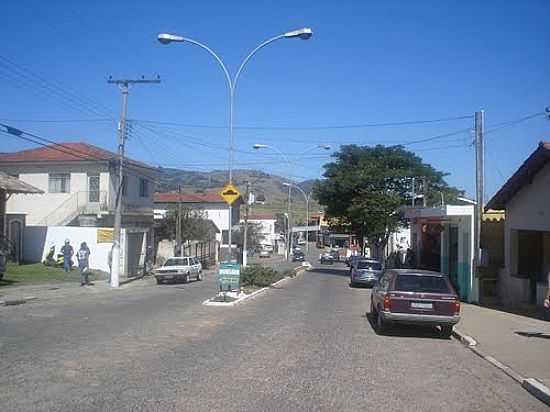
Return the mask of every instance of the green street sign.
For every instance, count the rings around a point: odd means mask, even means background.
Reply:
[[[229,291],[240,290],[240,273],[241,265],[237,263],[227,262],[222,262],[219,267],[218,274],[218,286],[220,291]]]

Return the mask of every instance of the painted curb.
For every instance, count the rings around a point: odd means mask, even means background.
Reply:
[[[549,388],[535,378],[525,378],[510,367],[502,363],[495,358],[484,353],[477,345],[477,341],[471,337],[462,333],[460,330],[454,329],[452,335],[465,346],[471,350],[477,355],[495,367],[502,371],[518,383],[532,395],[541,401],[550,406],[550,388]]]
[[[530,393],[537,398],[546,404],[550,406],[550,388],[549,388],[536,379],[532,378],[527,378],[529,379],[524,379],[522,383],[522,387],[526,389]]]

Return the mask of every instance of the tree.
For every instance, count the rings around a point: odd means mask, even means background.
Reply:
[[[324,180],[318,182],[314,189],[314,194],[320,204],[325,206],[328,217],[334,218],[341,227],[346,227],[362,241],[366,239],[371,244],[379,248],[385,247],[390,233],[406,223],[400,210],[401,206],[412,204],[412,178],[415,177],[417,182],[425,180],[427,184],[427,205],[441,204],[441,193],[447,201],[452,201],[463,192],[447,184],[443,178],[448,175],[436,170],[430,165],[423,162],[421,158],[399,146],[388,147],[380,145],[374,147],[351,145],[341,146],[341,150],[333,155],[334,161],[325,165]]]
[[[215,229],[211,221],[204,218],[203,213],[200,211],[183,208],[182,213],[181,223],[182,243],[189,240],[208,241],[215,239]],[[176,216],[177,210],[169,210],[165,219],[164,219],[154,227],[157,239],[175,239],[177,221]]]
[[[248,222],[247,237],[247,249],[254,249],[259,246],[261,241],[265,238],[260,232],[261,228],[261,224]],[[234,231],[232,240],[238,247],[242,249],[243,245],[244,235],[244,223],[241,223],[238,230]]]

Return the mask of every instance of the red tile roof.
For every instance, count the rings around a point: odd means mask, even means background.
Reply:
[[[181,193],[181,195],[176,192],[166,192],[164,193],[158,192],[154,194],[154,203],[177,203],[180,198],[182,203],[226,203],[223,199],[217,192],[197,193]]]
[[[521,188],[531,182],[533,178],[550,160],[550,141],[540,142],[537,148],[525,161],[520,167],[508,180],[486,205],[485,210],[493,209],[494,210],[502,210],[506,209],[506,205],[510,199],[512,199]]]
[[[0,154],[0,162],[54,162],[77,161],[105,161],[116,160],[117,154],[93,145],[81,142],[68,142],[66,143],[53,144],[43,147],[31,149],[10,153],[4,153]],[[141,162],[130,159],[125,159],[129,163],[141,167],[154,169],[153,167]]]

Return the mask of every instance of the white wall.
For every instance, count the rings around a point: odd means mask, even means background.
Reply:
[[[64,243],[65,239],[69,239],[73,247],[76,254],[82,242],[86,242],[90,250],[90,268],[109,272],[108,259],[108,254],[112,247],[112,243],[97,243],[97,231],[102,228],[86,227],[52,226],[46,228],[46,234],[43,247],[41,260],[43,260],[49,251],[51,245],[55,245],[56,255],[60,250]],[[26,237],[26,242],[32,241],[30,237]],[[72,259],[77,265],[76,257]],[[34,242],[36,248],[36,239]]]
[[[505,270],[501,272],[499,290],[504,303],[515,304],[528,301],[530,292],[528,279],[514,277],[517,271],[518,242],[516,230],[550,231],[550,165],[548,164],[535,175],[532,182],[524,186],[506,205],[505,230]],[[550,250],[545,249],[544,261],[547,262],[550,258]]]
[[[2,166],[3,171],[10,174],[19,174],[19,179],[36,187],[44,191],[44,194],[36,194],[28,195],[24,194],[12,195],[7,203],[7,213],[25,213],[27,216],[26,225],[35,225],[40,224],[42,220],[52,213],[65,207],[68,213],[73,207],[72,203],[69,199],[79,192],[84,192],[88,191],[88,173],[100,173],[100,190],[106,191],[109,186],[109,175],[106,165],[101,164],[89,165],[84,164],[76,165],[68,165],[53,164],[45,166],[21,165],[17,166],[13,165],[6,166]],[[49,173],[70,173],[70,193],[49,193],[48,177]]]

